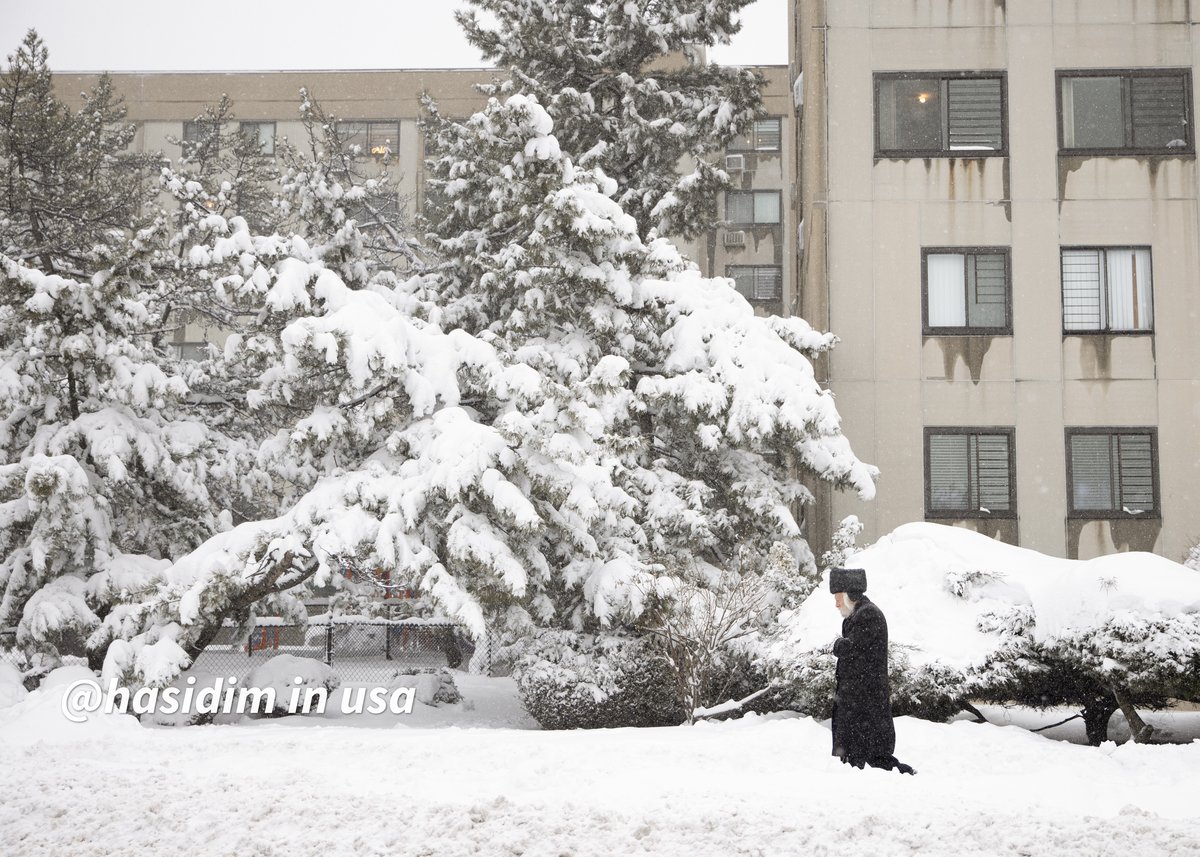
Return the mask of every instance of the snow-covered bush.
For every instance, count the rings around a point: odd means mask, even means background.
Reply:
[[[696,708],[707,707],[730,698],[730,684],[737,675],[734,658],[746,650],[749,641],[766,622],[772,595],[765,577],[747,570],[720,570],[697,564],[689,573],[680,571],[675,577],[659,581],[653,591],[646,593],[646,608],[637,628],[650,637],[652,650],[666,663],[674,677],[677,697],[691,723]]]
[[[835,567],[845,567],[847,557],[858,550],[855,543],[857,536],[863,531],[863,525],[857,516],[851,515],[842,520],[833,534],[831,548],[822,555],[821,566],[826,568]]]
[[[264,690],[270,689],[274,695],[274,705],[273,710],[262,712],[276,716],[282,716],[291,713],[305,713],[305,703],[310,689],[314,692],[322,688],[328,695],[342,684],[340,678],[332,668],[319,660],[286,654],[280,654],[253,669],[245,681],[244,686]],[[289,711],[289,704],[298,688],[298,704],[294,712]],[[312,713],[316,713],[316,704],[314,700]]]
[[[451,671],[445,668],[439,669],[427,669],[411,674],[397,674],[388,683],[389,689],[406,688],[414,688],[414,700],[426,705],[454,704],[462,701],[462,697]]]
[[[1049,557],[962,529],[921,523],[904,525],[847,560],[868,571],[868,594],[886,615],[893,648],[893,696],[898,713],[910,705],[944,713],[959,698],[1018,702],[1034,706],[1079,705],[1089,739],[1097,744],[1105,739],[1108,719],[1119,707],[1132,725],[1136,741],[1151,737],[1141,726],[1136,707],[1160,707],[1170,698],[1200,698],[1200,576],[1162,557],[1146,553],[1115,554],[1081,562]],[[841,623],[823,586],[798,609],[782,615],[779,632],[766,648],[766,660],[775,678],[798,685],[822,670],[821,660]]]
[[[531,640],[518,660],[514,672],[522,701],[529,713],[546,729],[595,728],[674,725],[683,721],[687,714],[676,698],[673,675],[663,660],[655,655],[646,641],[633,638],[560,631],[544,631]]]
[[[463,698],[451,670],[446,668],[442,668],[435,671],[429,671],[438,678],[438,686],[433,696],[433,704],[455,704],[461,702]]]
[[[952,668],[939,664],[914,666],[903,648],[891,644],[889,648],[889,679],[893,716],[911,716],[934,721],[945,721],[963,709],[966,697],[962,674]],[[793,710],[818,719],[831,717],[834,700],[836,661],[829,647],[819,650],[800,653],[790,657],[782,657],[777,653],[759,662],[767,671],[773,690],[771,701],[775,708]]]
[[[1195,571],[1200,571],[1200,541],[1190,548],[1183,562],[1185,566]]]

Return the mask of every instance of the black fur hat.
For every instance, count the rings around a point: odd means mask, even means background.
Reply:
[[[843,592],[852,595],[864,593],[867,587],[866,574],[865,569],[841,568],[830,568],[829,586],[832,593]]]

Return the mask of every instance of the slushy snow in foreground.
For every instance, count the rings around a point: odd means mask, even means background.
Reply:
[[[539,732],[518,712],[510,679],[463,679],[463,706],[442,711],[422,705],[410,716],[261,720],[228,727],[146,728],[128,716],[100,716],[80,725],[67,724],[56,710],[64,683],[58,683],[0,711],[0,765],[10,786],[0,809],[0,853],[7,855],[241,855],[301,857],[335,855],[657,855],[863,855],[1042,855],[1046,857],[1200,855],[1200,744],[1084,747],[1040,737],[1017,727],[897,720],[898,754],[919,769],[918,777],[848,769],[829,756],[829,729],[811,719],[780,715],[682,728]],[[505,728],[480,728],[493,712]],[[470,728],[415,728],[456,722]]]

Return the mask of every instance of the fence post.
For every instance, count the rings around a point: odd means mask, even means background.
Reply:
[[[388,604],[387,609],[386,618],[388,623],[384,625],[385,639],[385,660],[392,660],[391,651],[391,634],[393,615],[392,605]]]
[[[332,666],[333,650],[333,618],[331,613],[327,622],[326,645],[326,654],[325,661],[326,665]]]

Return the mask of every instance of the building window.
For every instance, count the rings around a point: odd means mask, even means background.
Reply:
[[[207,359],[209,355],[209,344],[206,342],[184,342],[172,344],[176,357],[182,360],[191,361],[199,361]]]
[[[1060,147],[1063,151],[1100,154],[1192,153],[1194,149],[1190,118],[1192,97],[1190,71],[1141,69],[1116,71],[1059,72]]]
[[[1143,517],[1158,517],[1158,492],[1156,431],[1152,429],[1075,428],[1067,430],[1068,488],[1071,516],[1100,518]]]
[[[1005,117],[1005,79],[1003,75],[971,73],[945,74],[876,74],[876,147],[878,157],[962,155],[972,157],[1002,155],[1006,152]]]
[[[1016,518],[1015,475],[1013,453],[1013,428],[975,428],[925,428],[926,494],[926,518]]]
[[[273,155],[275,144],[275,122],[242,122],[239,126],[239,133],[257,140],[262,154],[267,155]]]
[[[1124,332],[1153,330],[1153,298],[1150,248],[1073,248],[1062,250],[1063,329],[1065,333],[1080,332]]]
[[[1011,334],[1011,286],[1008,248],[923,249],[924,315],[924,333],[928,335],[971,334]]]
[[[725,209],[727,222],[736,225],[778,224],[781,220],[781,191],[728,191],[726,195]]]
[[[748,133],[737,136],[730,140],[727,147],[728,152],[778,152],[781,148],[781,118],[756,119]]]
[[[779,302],[782,297],[782,268],[778,265],[739,265],[726,267],[726,276],[734,280],[737,291],[752,302]]]
[[[339,121],[336,126],[343,145],[348,152],[357,155],[370,156],[379,159],[392,157],[396,153],[399,139],[399,121],[359,121],[343,122]]]
[[[186,157],[192,157],[202,146],[211,147],[215,154],[215,146],[219,144],[220,127],[219,123],[204,121],[188,121],[183,123],[183,132],[180,141],[183,152]]]

